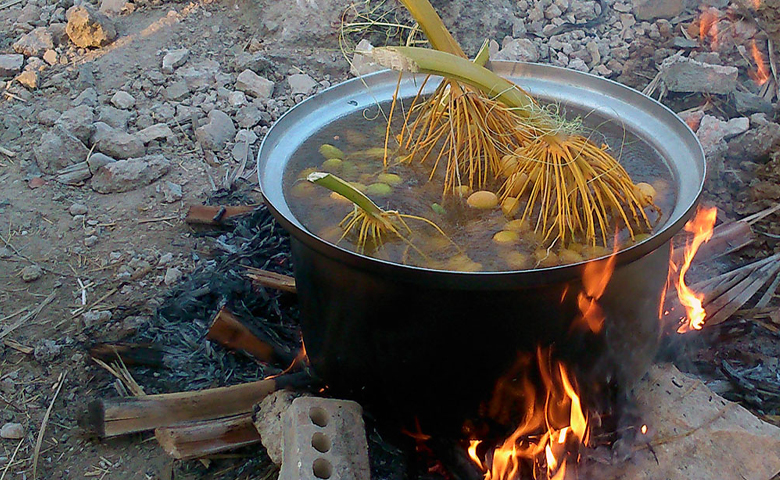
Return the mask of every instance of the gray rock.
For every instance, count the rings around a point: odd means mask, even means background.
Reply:
[[[88,153],[87,147],[77,138],[61,127],[57,126],[43,134],[40,143],[33,148],[35,158],[40,170],[46,173],[52,174],[70,165],[84,161]]]
[[[31,265],[24,267],[21,271],[21,277],[24,282],[32,282],[39,279],[43,275],[43,271],[41,267],[37,265]]]
[[[87,206],[77,203],[73,203],[69,208],[69,212],[72,216],[79,215],[86,215],[88,211],[88,210]]]
[[[195,130],[195,134],[196,138],[203,148],[216,151],[224,149],[228,141],[234,138],[236,131],[234,124],[228,115],[218,110],[212,110],[208,115],[209,122]]]
[[[679,0],[632,0],[634,14],[637,19],[647,21],[663,18],[664,19],[671,19],[681,14],[685,9],[686,2]]]
[[[263,99],[270,98],[273,93],[274,87],[274,83],[267,79],[259,76],[252,71],[247,69],[240,73],[235,84],[236,89],[250,95]]]
[[[164,266],[170,264],[173,260],[173,253],[169,252],[166,253],[162,255],[161,255],[158,261],[158,265],[160,266]]]
[[[116,107],[124,110],[128,110],[134,106],[136,102],[134,97],[130,94],[124,91],[119,90],[113,95],[111,99],[111,103]]]
[[[61,113],[53,109],[49,108],[41,111],[37,114],[37,120],[39,124],[46,126],[53,126],[60,117]]]
[[[211,87],[215,81],[218,72],[220,67],[219,63],[213,60],[205,60],[190,66],[178,69],[177,73],[187,84],[190,90],[196,90]]]
[[[737,67],[727,66],[711,65],[675,55],[663,61],[661,67],[661,76],[668,89],[674,92],[695,92],[719,94],[728,94],[735,90],[737,82],[738,71]]]
[[[21,54],[0,54],[0,77],[12,77],[20,72],[24,63],[24,56]]]
[[[372,57],[368,54],[374,47],[367,39],[363,39],[357,44],[350,68],[350,73],[355,76],[359,76],[375,72],[384,69],[384,67],[374,62]]]
[[[21,423],[5,423],[0,429],[0,438],[5,439],[12,439],[16,440],[24,438],[24,429]]]
[[[71,41],[76,45],[83,48],[96,47],[101,47],[113,42],[117,35],[116,29],[112,21],[105,15],[95,11],[91,6],[85,5],[74,6],[68,9],[67,14],[67,21],[66,32]]]
[[[282,441],[284,430],[284,425],[283,418],[296,396],[296,394],[287,390],[279,390],[267,396],[255,407],[255,411],[253,415],[253,421],[260,434],[261,441],[267,452],[271,460],[277,465],[281,465],[283,456],[283,450]]]
[[[291,94],[300,94],[307,95],[313,92],[317,84],[317,83],[313,78],[306,74],[295,74],[288,76],[287,81],[291,89]]]
[[[172,203],[179,200],[183,199],[183,193],[181,185],[171,182],[166,180],[160,184],[157,188],[158,192],[163,194],[165,203]]]
[[[118,15],[123,11],[127,4],[127,0],[101,0],[99,10],[99,12],[109,16],[113,16]]]
[[[540,56],[538,48],[530,39],[513,39],[510,41],[505,43],[502,49],[491,58],[495,60],[514,61],[535,62],[539,60]]]
[[[157,123],[141,130],[134,135],[141,140],[145,145],[154,140],[165,139],[175,139],[175,134],[166,123]]]
[[[92,176],[86,161],[84,161],[59,170],[55,179],[59,183],[69,185],[81,185]]]
[[[761,113],[772,114],[774,111],[772,104],[762,97],[748,92],[734,91],[732,95],[735,109],[741,114],[748,115],[755,113]]]
[[[109,156],[116,159],[124,159],[142,157],[145,153],[145,147],[143,142],[135,136],[119,130],[113,130],[101,135],[95,146],[96,150]]]
[[[84,239],[84,245],[87,247],[91,247],[98,243],[99,238],[95,235],[90,235]]]
[[[36,5],[32,3],[27,3],[22,9],[19,15],[15,21],[19,24],[29,24],[31,25],[39,21],[42,13],[40,8]]]
[[[98,110],[98,121],[106,124],[115,129],[126,130],[129,122],[133,115],[133,113],[129,111],[119,109],[109,105],[103,105]]]
[[[88,143],[94,131],[93,123],[96,121],[92,107],[85,105],[81,105],[67,110],[61,114],[55,123],[55,125],[59,126],[71,133],[85,144]]]
[[[264,113],[268,113],[262,111],[254,105],[248,105],[239,109],[235,116],[236,121],[242,128],[251,128],[258,124],[262,118]]]
[[[165,98],[171,101],[179,101],[185,98],[189,95],[190,91],[189,87],[186,81],[182,80],[178,80],[173,82],[165,88],[164,93]]]
[[[111,319],[113,315],[111,311],[100,311],[90,310],[82,315],[82,320],[85,327],[90,328],[96,326],[104,325],[108,323]]]
[[[99,168],[92,178],[91,185],[92,189],[99,193],[116,193],[129,191],[150,184],[167,173],[170,169],[170,162],[161,155],[152,155],[144,157],[113,162]]]
[[[51,361],[57,357],[62,352],[62,346],[51,340],[45,339],[35,346],[34,352],[34,356],[37,361],[42,363]]]
[[[27,56],[40,56],[47,50],[54,48],[54,41],[48,29],[44,27],[38,27],[23,36],[13,44],[13,49],[18,53]]]
[[[165,285],[170,286],[175,284],[183,278],[183,273],[178,268],[174,267],[169,267],[166,271],[164,278]]]
[[[86,162],[89,170],[91,172],[90,176],[96,172],[101,167],[108,164],[116,161],[115,159],[108,156],[102,153],[97,152],[93,152],[89,157]]]
[[[247,129],[242,129],[237,132],[235,138],[235,142],[243,142],[252,145],[256,142],[258,138],[254,131]]]
[[[766,158],[780,143],[780,125],[772,122],[768,122],[753,128],[744,134],[733,139],[728,144],[728,148],[727,155],[732,158],[751,161]]]
[[[94,128],[94,132],[89,142],[93,145],[97,143],[102,137],[116,129],[103,122],[96,122],[93,126]]]
[[[83,105],[96,106],[98,102],[97,99],[98,97],[97,92],[94,87],[89,87],[85,89],[74,99],[73,104],[75,106]]]
[[[247,157],[250,151],[250,146],[242,141],[240,142],[236,142],[233,147],[231,153],[233,157],[236,161],[241,162],[245,161],[249,157]]]
[[[229,104],[234,107],[240,107],[247,104],[247,100],[246,95],[242,92],[238,91],[234,91],[229,93],[227,99]]]
[[[175,70],[177,68],[183,65],[186,61],[189,55],[189,50],[185,48],[174,50],[168,52],[163,58],[162,65],[162,71],[167,74],[172,74]]]

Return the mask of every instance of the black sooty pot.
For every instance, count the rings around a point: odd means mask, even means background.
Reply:
[[[301,327],[307,352],[316,373],[325,381],[334,394],[357,399],[380,417],[403,423],[418,418],[424,431],[456,429],[490,396],[496,381],[514,362],[519,352],[532,352],[539,346],[553,346],[557,355],[576,368],[580,378],[597,382],[615,382],[628,387],[645,373],[655,355],[660,330],[658,308],[667,273],[671,239],[691,216],[705,178],[705,157],[695,135],[672,111],[638,92],[611,81],[586,74],[550,66],[493,61],[492,70],[514,81],[540,100],[555,101],[615,122],[653,147],[669,168],[677,198],[668,219],[651,238],[618,253],[614,273],[600,302],[606,317],[601,333],[573,334],[572,324],[578,316],[577,295],[582,289],[583,264],[523,271],[462,273],[404,266],[360,255],[323,241],[304,228],[292,214],[282,188],[283,173],[294,152],[309,137],[333,121],[356,111],[376,109],[376,103],[392,99],[398,73],[384,71],[340,84],[306,100],[281,117],[265,137],[258,156],[259,181],[268,207],[292,237],[292,252],[301,313]],[[415,95],[423,78],[405,75],[399,92],[403,98]]]

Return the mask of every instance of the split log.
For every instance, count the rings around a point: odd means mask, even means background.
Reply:
[[[206,338],[230,349],[240,350],[263,362],[270,363],[276,362],[288,366],[296,356],[291,352],[284,350],[281,346],[277,346],[269,339],[264,339],[262,335],[244,324],[230,311],[226,307],[222,307],[215,316],[213,320]]]
[[[184,221],[189,224],[212,225],[220,225],[231,218],[253,212],[258,205],[242,206],[219,206],[193,205],[190,208]]]
[[[268,287],[292,293],[297,293],[295,279],[289,276],[247,266],[248,276],[256,286]]]
[[[131,397],[95,400],[89,404],[87,415],[83,420],[86,427],[101,437],[111,437],[125,434],[181,425],[188,422],[207,420],[236,415],[251,413],[254,405],[270,393],[289,386],[304,386],[310,384],[311,378],[305,371],[233,386],[196,391],[154,395],[132,398]]]
[[[175,427],[156,428],[155,433],[156,439],[166,453],[176,459],[185,460],[198,458],[239,448],[245,446],[259,443],[261,439],[253,423],[251,413],[211,420],[196,422]]]
[[[163,361],[164,357],[162,350],[153,344],[102,343],[92,346],[89,350],[90,356],[107,363],[116,360],[118,356],[125,365],[134,365],[154,367],[158,368],[164,365]]]

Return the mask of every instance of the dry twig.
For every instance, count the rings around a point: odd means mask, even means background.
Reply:
[[[33,468],[33,472],[32,476],[33,480],[37,480],[37,465],[44,434],[55,402],[65,382],[67,374],[67,370],[60,373],[58,380],[58,384],[49,406],[43,418],[37,439],[32,460]]]

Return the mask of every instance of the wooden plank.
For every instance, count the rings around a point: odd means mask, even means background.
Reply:
[[[260,442],[261,438],[252,421],[252,414],[243,414],[211,420],[196,422],[175,427],[163,427],[155,430],[155,436],[158,442],[166,453],[176,459],[185,460],[198,458],[235,449]]]
[[[93,432],[102,437],[109,437],[159,428],[176,426],[189,422],[213,419],[252,412],[253,405],[278,389],[291,385],[308,385],[312,379],[304,372],[300,372],[228,387],[222,387],[198,391],[151,395],[145,397],[101,399],[91,402],[88,407],[88,412],[82,423]]]

